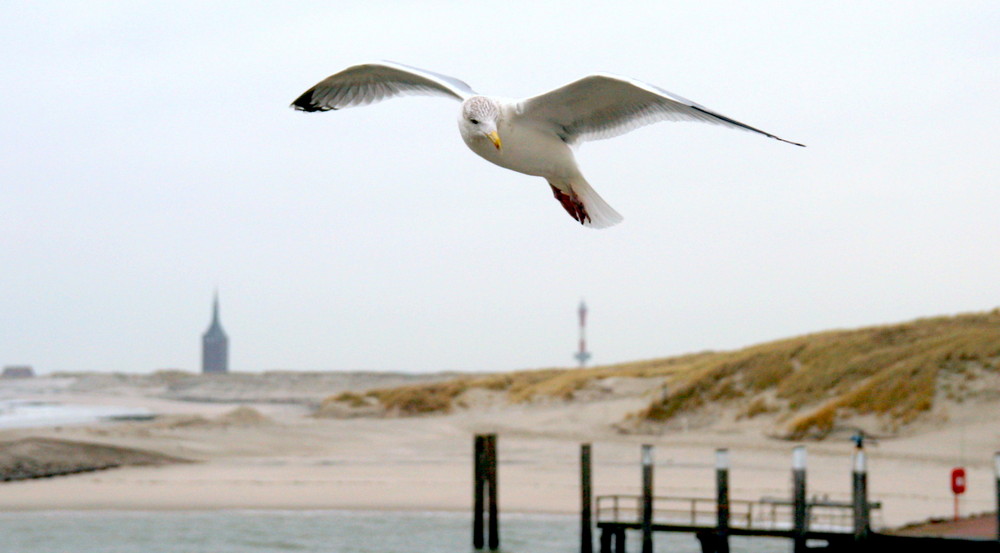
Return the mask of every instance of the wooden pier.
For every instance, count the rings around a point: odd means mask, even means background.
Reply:
[[[702,543],[704,551],[719,551],[722,531],[719,523],[719,510],[716,498],[654,496],[652,500],[651,532],[674,532],[695,534]],[[731,500],[728,504],[728,516],[725,535],[789,538],[794,540],[798,535],[794,525],[795,505],[790,499],[763,498],[758,500]],[[642,530],[642,495],[605,495],[596,497],[596,524],[601,536],[601,553],[624,553],[625,530]],[[854,544],[853,525],[853,504],[815,499],[805,504],[808,522],[805,538],[808,543],[843,544]],[[881,509],[881,503],[869,503],[869,511]],[[706,549],[706,542],[712,545]]]
[[[643,445],[641,451],[642,493],[638,495],[615,494],[592,497],[592,444],[581,444],[580,457],[581,515],[580,553],[593,553],[593,526],[599,531],[600,553],[626,553],[628,530],[641,532],[641,553],[653,553],[653,534],[657,532],[692,533],[700,543],[703,553],[729,553],[729,537],[734,536],[783,538],[791,540],[793,553],[824,551],[829,553],[906,552],[976,553],[983,552],[1000,553],[1000,536],[994,539],[952,538],[901,536],[873,531],[871,521],[881,511],[882,503],[868,501],[867,463],[863,436],[857,436],[853,460],[851,501],[836,501],[807,495],[806,453],[804,445],[794,448],[792,462],[792,492],[790,498],[766,497],[753,500],[729,499],[729,452],[725,448],[716,451],[716,498],[655,496],[653,492],[654,463],[653,446]],[[497,456],[496,435],[476,435],[473,457],[474,482],[473,545],[477,550],[485,547],[484,509],[489,515],[489,550],[500,548],[497,500]],[[1000,456],[999,452],[995,458],[998,512],[1000,518]]]
[[[791,540],[794,553],[817,551],[854,553],[895,551],[957,553],[1000,552],[999,540],[914,537],[883,534],[872,531],[871,518],[881,510],[881,503],[868,501],[866,456],[860,441],[854,456],[851,501],[833,501],[823,498],[806,499],[806,450],[802,445],[793,450],[791,498],[762,498],[755,500],[730,500],[728,493],[728,450],[718,450],[716,458],[717,495],[713,498],[652,496],[652,446],[642,447],[642,471],[643,493],[639,495],[603,495],[596,498],[596,525],[600,533],[600,553],[626,553],[626,531],[636,530],[642,533],[642,553],[652,553],[653,532],[693,533],[700,543],[703,553],[729,553],[729,536],[784,538]],[[1000,457],[997,458],[997,471],[1000,476]],[[997,492],[1000,499],[1000,478]]]

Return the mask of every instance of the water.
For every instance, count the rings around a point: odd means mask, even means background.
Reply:
[[[323,553],[471,553],[471,516],[467,513],[390,512],[328,510],[324,511],[197,511],[133,512],[97,511],[0,513],[0,551],[7,553],[271,553],[296,552]],[[501,514],[501,543],[503,553],[575,553],[579,551],[579,520],[574,516]],[[654,534],[657,553],[697,553],[701,550],[694,536],[686,534]],[[732,538],[732,550],[736,553],[773,553],[790,551],[790,542],[776,539],[756,540]],[[628,550],[637,551],[641,543],[639,533],[629,533]]]
[[[77,405],[25,400],[0,400],[0,428],[14,428],[45,427],[76,424],[89,424],[112,418],[129,417],[151,417],[152,413],[148,409],[107,405]]]

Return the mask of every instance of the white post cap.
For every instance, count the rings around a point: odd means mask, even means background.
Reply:
[[[644,444],[642,447],[642,466],[649,466],[653,465],[653,445]]]
[[[730,468],[729,459],[729,453],[728,449],[724,448],[716,449],[716,468],[719,470],[726,470]]]
[[[793,450],[793,470],[806,470],[806,450],[805,446],[796,446]]]
[[[867,469],[866,457],[866,453],[860,450],[855,452],[854,457],[854,472],[859,473],[865,473]]]

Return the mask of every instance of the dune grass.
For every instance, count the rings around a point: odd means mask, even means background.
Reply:
[[[572,399],[577,392],[598,380],[616,377],[659,378],[666,382],[665,391],[633,417],[650,422],[664,421],[709,404],[742,403],[742,419],[782,411],[792,418],[787,427],[788,438],[821,437],[830,432],[841,418],[854,414],[882,415],[898,426],[909,424],[934,406],[941,371],[962,371],[970,362],[985,370],[1000,371],[1000,309],[986,313],[930,318],[900,324],[810,334],[727,352],[708,352],[583,369],[546,369],[461,377],[448,381],[368,391],[364,395],[375,398],[388,413],[407,415],[450,412],[463,392],[476,388],[503,392],[510,403],[528,402],[539,398]],[[355,402],[365,399],[344,396],[327,401]]]
[[[691,370],[670,394],[652,403],[640,416],[652,421],[665,420],[684,410],[701,405],[727,387],[740,386],[749,393],[774,390],[776,397],[786,403],[791,413],[800,412],[788,425],[788,438],[821,437],[830,432],[839,418],[853,414],[876,414],[891,420],[895,426],[907,425],[934,406],[940,371],[959,370],[970,362],[991,370],[997,370],[1000,356],[1000,312],[923,319],[907,323],[854,330],[825,332],[756,346],[705,360],[704,367]]]
[[[516,371],[475,376],[460,376],[448,381],[369,390],[363,393],[345,392],[326,399],[319,409],[331,403],[338,403],[351,407],[367,405],[366,398],[375,398],[387,414],[407,416],[452,412],[458,397],[470,389],[481,389],[505,393],[506,400],[512,403],[530,402],[538,398],[572,399],[575,392],[600,379],[614,377],[654,378],[672,375],[693,360],[711,354],[699,353],[689,355],[583,369],[554,368]]]

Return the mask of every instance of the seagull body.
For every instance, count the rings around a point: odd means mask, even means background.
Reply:
[[[586,226],[601,228],[619,223],[623,218],[602,199],[581,174],[575,159],[574,148],[584,141],[610,138],[658,121],[699,121],[757,133],[787,143],[802,146],[729,118],[681,97],[640,81],[608,74],[591,75],[552,91],[531,98],[511,100],[479,95],[461,80],[394,62],[378,62],[352,66],[321,81],[294,101],[291,107],[303,111],[327,111],[369,104],[402,94],[427,94],[453,98],[461,102],[458,124],[463,141],[474,153],[499,166],[518,172],[546,178],[555,197],[572,218]]]

